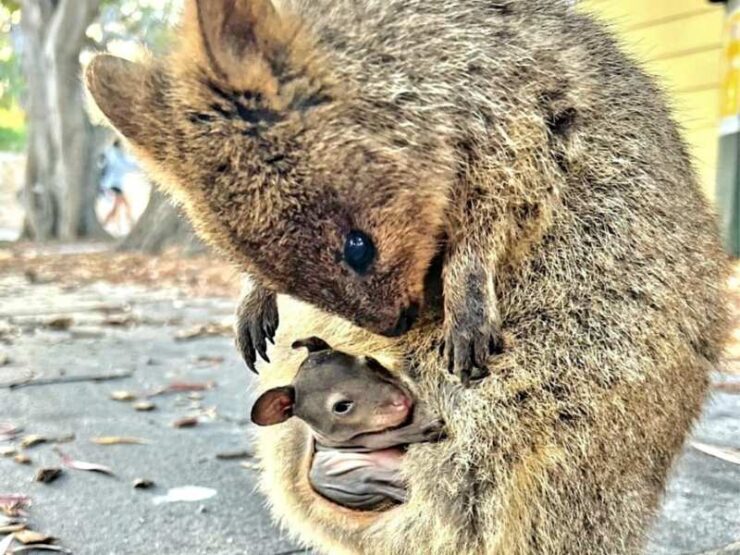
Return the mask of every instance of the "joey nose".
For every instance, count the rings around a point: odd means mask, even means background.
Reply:
[[[410,330],[418,317],[419,313],[419,307],[418,303],[413,303],[403,309],[402,309],[398,319],[394,327],[384,331],[382,335],[389,337],[396,337],[404,334]]]
[[[407,411],[411,406],[411,401],[404,395],[400,393],[394,395],[391,401],[391,406],[394,410],[401,411]]]

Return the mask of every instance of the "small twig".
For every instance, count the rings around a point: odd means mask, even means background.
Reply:
[[[28,378],[24,380],[0,384],[0,388],[13,390],[24,387],[48,385],[63,384],[85,382],[97,382],[119,380],[129,378],[133,376],[133,370],[127,372],[123,372],[107,374],[89,374],[74,376],[62,376],[54,378],[37,378],[39,379]]]

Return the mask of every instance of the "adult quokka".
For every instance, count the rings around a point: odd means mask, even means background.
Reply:
[[[710,212],[699,190],[687,151],[660,91],[599,24],[559,0],[286,0],[274,6],[267,0],[188,0],[178,43],[170,56],[133,63],[105,56],[94,59],[87,71],[88,86],[101,109],[193,219],[197,229],[257,279],[258,286],[241,307],[240,341],[248,362],[265,353],[265,339],[276,336],[273,364],[263,378],[265,387],[290,381],[299,365],[287,345],[297,337],[317,335],[352,355],[372,355],[394,371],[413,371],[421,395],[447,423],[448,439],[436,445],[412,445],[404,457],[408,501],[386,512],[351,511],[325,500],[311,490],[307,476],[313,451],[305,425],[288,421],[261,437],[265,488],[279,517],[306,542],[330,553],[639,553],[671,465],[705,397],[708,370],[717,363],[726,328],[723,288],[727,268]],[[292,304],[278,331],[275,292],[287,293],[319,308]],[[443,316],[435,316],[425,285],[432,282],[439,260]],[[466,380],[485,367],[491,375],[470,390],[450,381],[448,366]]]

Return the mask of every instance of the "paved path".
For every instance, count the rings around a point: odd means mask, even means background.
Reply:
[[[39,386],[11,390],[0,388],[0,419],[24,426],[24,433],[56,437],[74,433],[74,441],[57,446],[75,459],[109,465],[117,478],[68,469],[58,481],[47,485],[31,481],[36,467],[60,464],[52,445],[42,445],[26,450],[34,465],[25,466],[0,458],[0,493],[17,492],[31,495],[30,522],[35,529],[58,537],[60,544],[79,554],[273,554],[293,552],[297,547],[271,524],[262,495],[255,492],[256,472],[234,460],[218,460],[216,453],[251,450],[249,412],[252,379],[239,360],[228,337],[216,335],[177,342],[174,335],[197,324],[217,324],[231,315],[233,301],[214,299],[186,299],[172,289],[155,291],[123,286],[89,285],[71,290],[52,284],[29,284],[22,277],[0,276],[0,352],[10,357],[10,363],[0,367],[0,384],[26,378],[31,370],[35,378],[108,374],[117,370],[133,372],[132,377],[118,381]],[[671,481],[663,513],[652,536],[649,553],[657,555],[697,554],[740,540],[740,466],[687,448]],[[708,403],[695,439],[706,443],[740,448],[740,396],[720,392]],[[150,391],[174,381],[217,382],[214,388],[193,399],[187,393],[153,397],[155,412],[136,412],[130,403],[110,400],[113,390]],[[196,502],[156,503],[171,487],[196,486],[216,491],[213,497]],[[97,436],[135,436],[150,441],[145,445],[98,446],[89,441]],[[68,330],[54,331],[43,326],[53,314],[71,316],[74,322]],[[189,414],[199,414],[201,422],[194,428],[174,429],[170,423]],[[157,483],[152,491],[133,490],[131,481],[144,477]],[[111,325],[131,317],[131,327]]]

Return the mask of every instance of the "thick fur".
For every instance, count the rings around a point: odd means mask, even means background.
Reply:
[[[723,286],[727,274],[712,215],[699,191],[689,157],[659,89],[594,21],[556,0],[366,0],[285,0],[275,12],[244,0],[235,0],[242,21],[263,21],[244,41],[222,42],[231,25],[198,26],[192,2],[186,14],[182,45],[166,60],[129,64],[104,58],[91,63],[87,83],[102,110],[129,139],[185,207],[199,229],[270,290],[286,292],[373,330],[394,317],[399,307],[420,299],[429,263],[444,240],[444,323],[428,317],[402,339],[383,339],[295,301],[285,307],[266,386],[288,383],[301,358],[287,347],[295,338],[318,334],[335,347],[357,355],[372,355],[389,368],[413,373],[421,393],[446,419],[450,438],[440,444],[412,446],[405,462],[411,497],[404,506],[385,513],[360,513],[341,509],[319,498],[308,486],[309,445],[301,423],[289,422],[260,436],[265,488],[278,516],[305,541],[328,553],[387,553],[606,554],[639,552],[671,465],[705,397],[708,370],[717,363],[726,328]],[[484,335],[500,324],[506,338],[504,353],[486,360],[492,375],[470,390],[449,379],[438,344],[451,336]],[[380,250],[375,274],[358,280],[336,257],[347,229],[369,230]],[[206,49],[204,35],[220,47]]]

